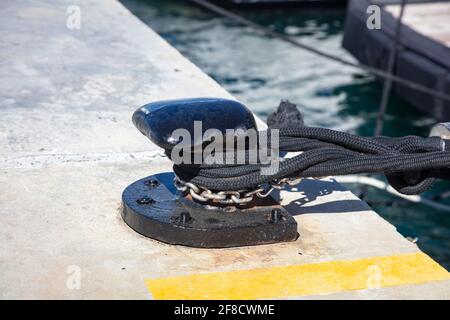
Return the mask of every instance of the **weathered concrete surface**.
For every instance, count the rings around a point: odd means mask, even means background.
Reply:
[[[296,217],[301,236],[296,242],[276,245],[218,250],[196,249],[165,245],[138,235],[123,223],[120,216],[120,202],[122,189],[133,181],[153,173],[170,170],[170,162],[131,125],[130,117],[136,107],[155,100],[204,96],[231,97],[223,89],[183,57],[118,3],[111,0],[92,0],[76,1],[81,8],[82,26],[80,30],[66,29],[66,2],[56,1],[2,1],[0,15],[0,172],[0,293],[3,298],[151,298],[144,283],[145,279],[187,274],[293,265],[419,252],[417,246],[404,239],[396,230],[352,194],[331,180],[316,181],[304,180],[298,189],[282,191],[283,202]],[[416,286],[404,286],[338,293],[328,297],[334,298],[450,298],[450,284],[447,280]],[[67,287],[72,264],[81,269],[81,287],[73,290]]]
[[[170,47],[115,1],[76,1],[81,10],[81,30],[69,30],[66,26],[66,8],[73,3],[65,1],[11,1],[2,1],[0,28],[2,40],[0,44],[1,64],[0,88],[2,95],[0,106],[2,110],[0,154],[15,157],[28,155],[106,153],[147,151],[156,149],[141,136],[137,135],[130,120],[131,114],[137,107],[150,101],[160,99],[205,96],[229,96],[224,90],[182,57],[176,50]]]

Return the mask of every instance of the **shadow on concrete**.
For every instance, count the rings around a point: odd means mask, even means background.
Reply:
[[[364,202],[358,199],[348,199],[334,200],[319,204],[306,206],[305,205],[318,199],[319,197],[329,195],[334,192],[348,192],[350,197],[351,192],[343,186],[335,181],[325,181],[321,180],[305,179],[296,186],[283,189],[288,192],[300,192],[304,196],[290,202],[290,203],[284,206],[292,215],[323,213],[340,213],[371,210],[371,208]],[[280,198],[279,191],[275,196],[276,198]],[[331,199],[339,197],[335,197],[330,197]]]
[[[284,206],[288,212],[294,216],[304,214],[331,213],[340,213],[362,211],[373,210],[363,201],[358,199],[346,188],[334,180],[330,181],[309,179],[303,179],[298,185],[290,187],[285,187],[282,191],[296,193],[296,199]],[[165,172],[157,174],[158,180],[173,194],[177,193],[173,182],[174,176],[173,172]],[[328,194],[330,201],[313,205],[306,205]],[[280,191],[275,189],[272,193],[272,197],[276,200],[280,199]],[[332,192],[341,193],[347,193],[346,195],[338,194],[334,196],[329,196]],[[355,197],[354,199],[338,199],[342,197]]]

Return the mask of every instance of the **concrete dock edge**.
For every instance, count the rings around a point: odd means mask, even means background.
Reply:
[[[284,291],[272,283],[237,298],[424,299],[450,299],[450,276],[445,270],[396,231],[395,227],[382,218],[354,195],[331,178],[320,180],[305,179],[297,186],[280,192],[281,203],[294,215],[299,225],[299,240],[289,243],[252,247],[207,250],[166,245],[138,235],[123,222],[120,215],[122,190],[133,181],[158,172],[171,171],[171,163],[160,150],[137,131],[131,123],[131,115],[136,108],[151,101],[192,97],[233,97],[115,0],[76,0],[81,13],[81,29],[67,28],[67,2],[62,0],[2,1],[0,16],[0,186],[0,299],[158,299],[158,290],[170,286],[184,298],[192,298],[173,285],[172,279],[182,276],[201,286],[206,273],[232,297],[238,288],[225,285],[222,276],[237,279],[248,270],[258,270],[255,279],[280,268],[291,271],[291,277],[300,283],[313,273],[319,283],[326,271],[330,290],[310,290],[314,283],[306,288],[294,284],[290,291]],[[410,277],[413,270],[426,270],[420,279]],[[268,288],[275,293],[262,296],[254,293]],[[342,285],[332,285],[338,278]]]

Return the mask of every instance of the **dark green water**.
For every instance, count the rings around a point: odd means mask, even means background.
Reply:
[[[242,27],[182,0],[121,0],[129,9],[182,53],[263,119],[275,109],[281,99],[287,99],[297,104],[304,115],[306,124],[312,126],[321,126],[363,135],[372,135],[381,94],[382,87],[369,74],[319,57],[278,40],[259,35],[247,27]],[[450,212],[439,211],[423,205],[402,202],[382,191],[369,188],[366,199],[378,213],[397,227],[404,236],[418,238],[418,246],[450,270]],[[341,46],[345,13],[345,8],[300,8],[285,10],[239,10],[238,13],[258,23],[290,36],[322,50],[350,59],[353,59]],[[427,135],[434,120],[421,114],[400,98],[392,96],[386,118],[384,135],[399,136],[412,134]],[[431,196],[450,189],[450,184],[440,182],[426,196]],[[361,190],[358,186],[349,185],[357,195]]]

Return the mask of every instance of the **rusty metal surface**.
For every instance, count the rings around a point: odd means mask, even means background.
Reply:
[[[258,245],[291,241],[295,241],[298,236],[296,220],[280,205],[252,206],[248,205],[243,207],[229,206],[218,206],[198,203],[190,199],[186,199],[173,185],[174,174],[168,172],[147,177],[134,182],[125,189],[122,195],[123,206],[122,217],[127,224],[137,232],[145,236],[167,243],[203,248],[220,248]]]

